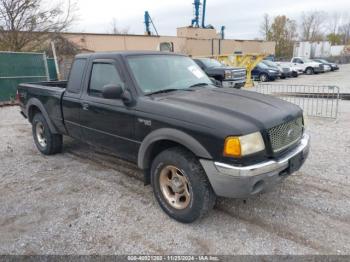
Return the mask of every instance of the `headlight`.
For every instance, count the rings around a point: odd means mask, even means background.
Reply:
[[[225,79],[232,79],[232,71],[230,70],[225,70]]]
[[[275,71],[273,70],[267,70],[271,73],[275,73]]]
[[[224,156],[233,157],[240,157],[248,155],[259,152],[265,149],[265,145],[262,136],[260,132],[256,132],[248,135],[236,137],[232,136],[226,138],[224,146],[224,153],[223,151]]]

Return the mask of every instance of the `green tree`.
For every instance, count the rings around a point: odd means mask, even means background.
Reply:
[[[343,38],[344,40],[344,35],[335,33],[331,33],[327,35],[327,39],[331,44],[332,45],[341,45],[342,43]]]
[[[297,32],[296,34],[297,28],[296,21],[291,19],[290,19],[284,15],[282,15],[274,18],[274,20],[271,26],[271,40],[275,41],[276,43],[276,56],[279,57],[291,57],[293,53],[293,49],[294,43],[297,37]]]

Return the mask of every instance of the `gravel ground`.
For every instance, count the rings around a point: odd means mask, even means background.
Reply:
[[[64,143],[64,153],[49,157],[41,155],[36,149],[31,136],[31,126],[21,116],[17,107],[0,107],[0,254],[213,254],[350,254],[350,183],[348,166],[350,149],[350,101],[342,101],[340,108],[341,113],[338,121],[315,119],[307,119],[308,131],[312,137],[312,147],[308,161],[299,172],[285,180],[283,184],[271,192],[246,200],[220,199],[215,209],[205,218],[193,224],[187,225],[181,224],[167,217],[158,206],[152,194],[152,188],[143,186],[142,175],[133,165],[119,160],[108,154],[67,138]]]
[[[301,75],[297,78],[278,79],[278,80],[269,83],[283,84],[294,85],[325,85],[338,86],[340,90],[340,93],[350,93],[350,64],[343,64],[339,65],[340,69],[334,72],[330,72],[314,75]],[[258,84],[258,82],[255,83]]]

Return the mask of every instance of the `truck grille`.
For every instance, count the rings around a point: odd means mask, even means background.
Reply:
[[[232,76],[234,79],[237,78],[245,78],[246,76],[246,70],[242,70],[238,71],[232,71]]]
[[[268,133],[272,148],[275,153],[279,152],[283,150],[297,142],[301,139],[303,132],[303,123],[302,116],[298,118],[293,120],[274,127],[269,129],[268,128]]]

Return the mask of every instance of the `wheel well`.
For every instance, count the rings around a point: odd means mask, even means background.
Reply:
[[[268,74],[264,72],[263,72],[259,74],[259,79],[262,75],[266,75],[264,76],[268,77]]]
[[[41,111],[37,106],[33,105],[31,106],[30,107],[28,111],[28,119],[30,123],[32,122],[33,118],[36,113],[41,113]]]
[[[151,184],[150,183],[150,169],[153,159],[161,152],[170,148],[177,147],[181,147],[187,150],[192,153],[194,153],[185,146],[179,143],[169,140],[161,140],[155,142],[151,145],[148,153],[145,157],[147,158],[144,160],[146,168],[144,175],[144,181],[145,185]]]

